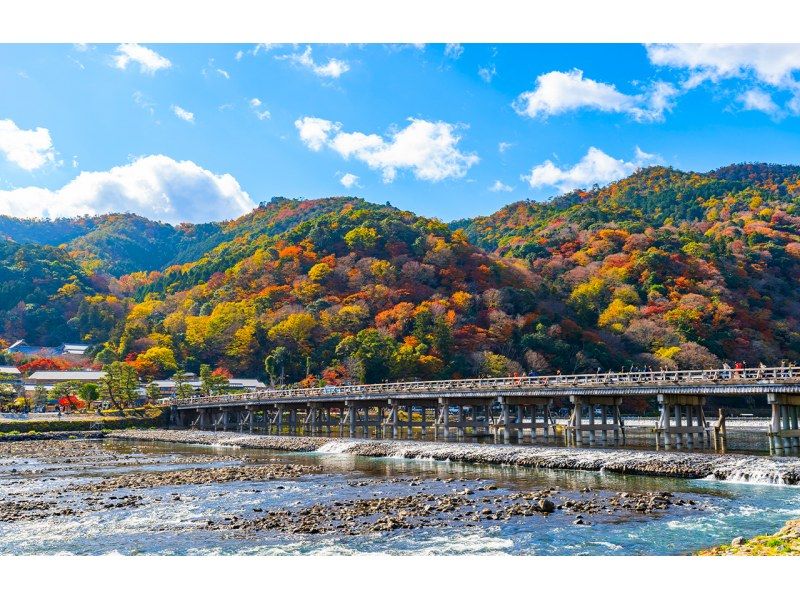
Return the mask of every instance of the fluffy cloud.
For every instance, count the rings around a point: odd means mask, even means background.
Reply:
[[[346,72],[350,70],[349,63],[335,58],[329,59],[327,63],[323,64],[318,64],[313,60],[311,46],[306,46],[304,53],[295,53],[275,57],[278,59],[285,59],[302,66],[310,70],[315,74],[321,77],[332,78],[336,79]]]
[[[269,110],[265,109],[260,109],[263,103],[259,98],[255,97],[250,100],[249,104],[254,113],[259,120],[266,120],[271,118],[271,114]]]
[[[493,185],[488,188],[489,191],[494,192],[511,192],[514,188],[504,183],[497,179],[493,184]]]
[[[648,57],[654,65],[686,70],[689,74],[683,84],[689,90],[707,81],[717,82],[724,79],[751,79],[776,91],[789,92],[790,97],[786,102],[785,109],[794,114],[800,114],[800,83],[794,75],[800,69],[800,44],[652,44],[647,46]],[[785,116],[786,112],[773,99],[771,94],[755,88],[742,93],[738,98],[745,110],[758,110],[775,117]]]
[[[478,156],[473,153],[463,153],[457,148],[460,138],[456,133],[456,126],[442,121],[434,122],[411,118],[405,128],[391,133],[387,139],[379,135],[356,132],[342,132],[342,124],[314,117],[304,117],[294,122],[301,139],[309,148],[317,152],[326,146],[346,159],[353,158],[360,160],[372,169],[381,171],[384,182],[394,181],[398,170],[410,170],[417,179],[434,182],[449,178],[459,178],[464,176],[469,168],[478,162]]]
[[[744,110],[749,110],[760,111],[775,117],[780,115],[781,111],[780,107],[773,101],[771,94],[759,89],[751,89],[738,96]]]
[[[308,147],[314,151],[318,151],[322,149],[328,141],[331,132],[340,128],[339,125],[328,120],[314,117],[304,117],[295,121],[295,125],[298,130],[301,139]]]
[[[138,64],[141,72],[152,75],[159,70],[171,68],[172,64],[171,61],[154,51],[144,46],[134,43],[126,43],[118,46],[116,52],[113,56],[114,65],[119,69],[124,70],[132,63]]]
[[[359,178],[358,176],[351,173],[346,173],[341,177],[340,182],[344,187],[349,189],[354,186],[357,186]]]
[[[663,120],[664,112],[672,109],[672,100],[679,92],[670,84],[663,82],[656,82],[646,93],[630,95],[621,92],[613,85],[586,78],[581,70],[574,69],[566,72],[554,71],[537,76],[535,89],[519,94],[513,105],[518,114],[536,118],[545,118],[549,116],[582,109],[591,109],[607,112],[627,114],[638,121],[654,121]]]
[[[11,119],[0,119],[0,152],[10,162],[27,171],[35,170],[55,161],[55,152],[49,130],[40,126],[31,130],[21,129]]]
[[[637,147],[634,159],[630,162],[614,158],[597,148],[591,146],[585,156],[577,163],[571,167],[563,169],[555,165],[550,159],[532,168],[530,174],[520,177],[533,188],[548,187],[554,187],[563,193],[579,188],[585,188],[595,184],[605,184],[626,177],[642,167],[659,163],[662,159],[656,155],[645,153]]]
[[[195,122],[193,113],[177,105],[173,105],[171,108],[174,114],[180,119],[193,124]]]
[[[496,69],[495,65],[491,65],[484,67],[479,67],[478,74],[486,83],[490,83],[496,74]]]
[[[458,43],[447,43],[445,47],[444,53],[445,57],[450,58],[456,60],[463,54],[464,48],[462,44]]]
[[[654,65],[688,69],[691,73],[686,85],[694,86],[706,80],[716,81],[726,78],[740,78],[751,74],[766,84],[782,87],[791,87],[797,84],[793,77],[793,72],[800,69],[800,44],[652,44],[647,46],[648,57]]]
[[[255,204],[231,174],[217,175],[190,161],[177,161],[164,155],[152,155],[140,158],[129,164],[98,172],[83,172],[63,187],[55,191],[38,187],[29,187],[0,192],[0,213],[20,217],[56,217],[119,212],[133,212],[150,218],[173,223],[186,222],[205,222],[236,217],[252,209]]]
[[[498,143],[498,149],[499,153],[503,154],[515,144],[508,142],[502,141]]]

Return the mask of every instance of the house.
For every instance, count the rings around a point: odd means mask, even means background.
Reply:
[[[234,391],[239,390],[243,390],[247,392],[251,392],[260,390],[264,390],[268,387],[264,383],[256,379],[232,378],[228,380],[228,387]]]
[[[24,381],[24,386],[26,394],[32,395],[37,386],[42,386],[49,391],[55,384],[63,382],[75,382],[81,384],[85,384],[89,383],[98,384],[106,375],[104,371],[87,370],[65,371],[41,370],[33,373]]]
[[[24,339],[16,341],[5,350],[9,353],[20,353],[26,355],[53,356],[66,355],[83,356],[90,347],[88,344],[74,343],[63,343],[57,347],[37,346],[28,344]]]
[[[0,366],[0,382],[5,383],[9,383],[15,386],[22,386],[21,371],[16,367],[12,366]]]
[[[26,355],[54,355],[53,348],[40,346],[30,345],[23,339],[15,342],[5,350],[9,353],[20,353]]]
[[[266,385],[256,379],[232,378],[228,380],[227,389],[233,392],[241,391],[248,392],[266,389]],[[152,383],[156,385],[159,389],[162,397],[172,397],[175,393],[175,382],[172,378],[167,380],[154,380]],[[195,374],[188,373],[185,378],[185,383],[192,388],[193,394],[199,394],[202,383]]]
[[[66,355],[85,355],[86,351],[89,349],[90,345],[86,344],[69,343],[65,343],[56,348],[61,354]]]

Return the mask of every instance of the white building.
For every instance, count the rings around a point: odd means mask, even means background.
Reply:
[[[24,382],[24,386],[26,394],[32,394],[37,386],[42,386],[49,391],[55,384],[63,382],[75,382],[81,384],[93,383],[97,384],[106,376],[106,372],[91,370],[61,371],[42,370],[32,373]]]

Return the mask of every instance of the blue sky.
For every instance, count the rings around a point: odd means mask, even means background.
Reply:
[[[172,222],[231,218],[274,196],[314,198],[337,195],[354,195],[448,220],[492,212],[506,204],[525,198],[540,200],[573,188],[607,183],[653,162],[699,172],[738,161],[800,162],[800,45],[478,45],[203,45],[127,44],[119,45],[0,45],[0,208],[0,214],[46,217],[125,210]]]

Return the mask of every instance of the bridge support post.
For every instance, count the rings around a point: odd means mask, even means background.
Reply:
[[[654,430],[656,437],[656,447],[659,448],[662,440],[665,449],[682,447],[693,448],[696,440],[698,445],[703,446],[710,443],[710,437],[711,431],[704,414],[705,397],[657,394],[657,399],[661,410],[659,419]]]
[[[355,438],[356,434],[356,407],[352,404],[348,404],[348,410],[349,430],[350,438]]]
[[[597,441],[597,431],[601,432],[601,440],[606,444],[608,440],[608,430],[612,432],[615,442],[625,438],[624,425],[619,409],[622,401],[622,397],[583,395],[570,395],[570,401],[574,406],[566,430],[568,439],[572,439],[575,444],[583,444],[585,434],[590,445],[595,445]],[[596,422],[595,412],[598,408],[600,412],[601,423]],[[608,424],[608,416],[609,410],[612,415],[612,423]],[[585,416],[589,422],[584,421]]]
[[[779,454],[796,451],[800,446],[800,427],[798,421],[800,414],[800,396],[769,393],[767,399],[773,411],[768,433],[771,453]]]

